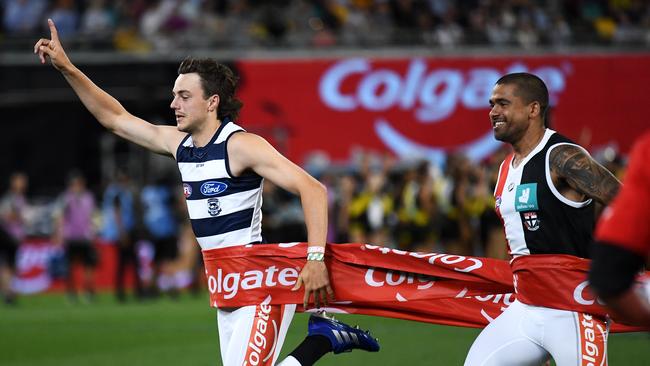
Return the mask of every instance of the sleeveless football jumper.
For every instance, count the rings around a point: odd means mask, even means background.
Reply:
[[[546,130],[544,137],[537,147],[516,167],[512,166],[513,155],[508,156],[501,165],[495,195],[497,213],[503,221],[510,254],[514,256],[532,254],[566,254],[584,258],[588,258],[588,248],[591,243],[595,222],[594,204],[591,199],[581,202],[574,202],[564,197],[552,183],[549,165],[549,155],[553,148],[568,144],[582,148],[551,130]]]
[[[233,177],[228,164],[227,141],[233,134],[245,130],[233,122],[225,120],[207,145],[203,147],[195,147],[190,134],[182,141],[177,150],[177,162],[182,177],[183,187],[192,228],[202,249],[206,249],[262,242],[261,230],[262,214],[261,210],[262,200],[263,177],[251,172],[239,177]]]

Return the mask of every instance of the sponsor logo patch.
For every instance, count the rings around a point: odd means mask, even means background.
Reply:
[[[529,183],[527,184],[522,184],[517,186],[515,196],[515,208],[517,212],[531,211],[538,210],[537,194],[536,193],[537,183]]]
[[[227,189],[228,185],[222,182],[214,181],[207,181],[202,184],[200,188],[201,193],[205,196],[213,196],[219,194],[223,192]]]

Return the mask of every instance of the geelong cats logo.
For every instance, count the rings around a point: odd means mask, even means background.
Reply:
[[[208,209],[208,213],[212,216],[217,216],[222,210],[219,200],[216,198],[211,198],[207,200]]]

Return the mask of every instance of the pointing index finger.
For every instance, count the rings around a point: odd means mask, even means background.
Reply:
[[[54,23],[52,19],[48,19],[48,24],[51,34],[51,40],[54,41],[59,41],[58,36],[58,32]]]

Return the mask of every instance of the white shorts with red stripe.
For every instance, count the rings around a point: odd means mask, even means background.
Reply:
[[[282,305],[269,305],[270,295],[265,301],[258,305],[254,305],[233,309],[226,310],[218,309],[217,314],[221,355],[224,366],[237,366],[248,365],[255,366],[262,365],[267,366],[274,365],[280,353],[287,332],[296,308],[296,304]]]
[[[508,366],[539,365],[552,357],[558,366],[600,366],[607,365],[607,340],[609,329],[605,321],[592,317],[588,314],[534,306],[515,301],[499,316],[490,323],[479,335],[472,345],[465,361],[465,366],[492,365]]]

